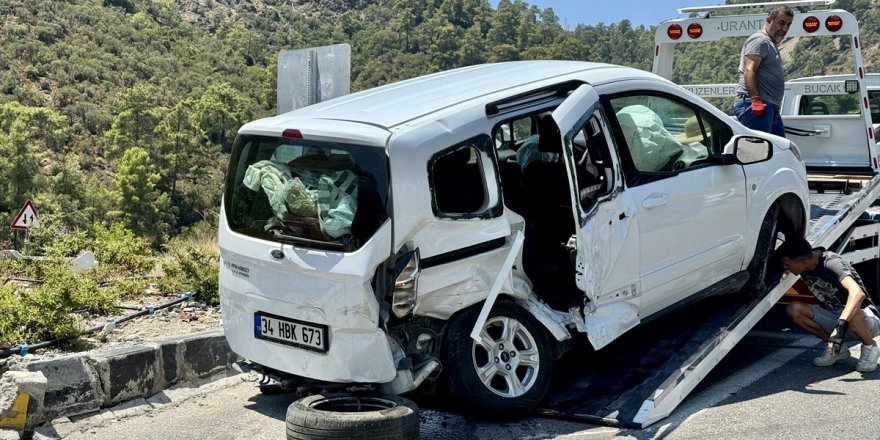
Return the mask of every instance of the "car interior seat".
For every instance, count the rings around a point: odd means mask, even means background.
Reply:
[[[574,232],[574,219],[571,208],[571,194],[564,162],[561,157],[562,147],[559,129],[550,114],[540,118],[538,150],[543,153],[559,153],[554,161],[534,160],[527,165],[522,173],[526,210],[526,223],[523,255],[525,272],[529,277],[536,293],[552,307],[564,309],[575,286],[574,275],[569,252],[564,246],[568,239]]]

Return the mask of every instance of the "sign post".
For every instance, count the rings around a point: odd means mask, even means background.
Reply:
[[[29,237],[29,231],[30,229],[39,227],[39,219],[36,209],[31,200],[27,200],[12,222],[11,227],[14,231],[14,248],[19,251],[19,235],[20,231],[24,231],[24,245],[27,246]]]

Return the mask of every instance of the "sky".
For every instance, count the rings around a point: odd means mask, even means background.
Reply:
[[[688,14],[678,14],[677,9],[687,7],[725,4],[723,0],[525,0],[528,4],[537,6],[541,9],[551,8],[559,18],[559,22],[565,29],[572,30],[579,24],[595,25],[601,22],[606,24],[617,23],[624,19],[629,19],[633,27],[641,25],[648,27],[659,24],[662,20],[677,18],[686,18]],[[489,0],[492,6],[497,7],[498,0]]]

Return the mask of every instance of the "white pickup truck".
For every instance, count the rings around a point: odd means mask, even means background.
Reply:
[[[814,171],[839,174],[847,172],[857,172],[871,174],[878,169],[876,143],[880,138],[880,74],[864,74],[863,82],[857,74],[817,76],[797,79],[787,82],[785,98],[780,109],[790,138],[796,141],[803,151],[808,168]],[[866,89],[866,97],[857,92],[859,87]]]
[[[378,87],[244,125],[239,132],[230,158],[219,231],[221,253],[220,292],[224,331],[232,349],[287,389],[376,390],[397,395],[430,385],[448,387],[462,409],[484,416],[518,416],[536,407],[547,392],[556,359],[570,347],[589,344],[598,351],[639,324],[710,295],[739,291],[750,280],[752,290],[764,290],[768,259],[778,232],[804,234],[809,216],[806,171],[796,146],[790,140],[749,130],[687,90],[648,72],[613,65],[562,61],[528,61],[471,66]]]

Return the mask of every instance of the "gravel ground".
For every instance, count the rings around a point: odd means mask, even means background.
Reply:
[[[210,306],[194,301],[184,301],[165,308],[155,310],[153,314],[148,314],[104,327],[107,331],[102,330],[82,337],[84,343],[82,349],[87,350],[128,343],[139,343],[170,336],[181,335],[220,328],[220,306]],[[175,296],[159,295],[155,294],[120,303],[127,309],[119,309],[118,315],[103,317],[89,317],[86,328],[108,323],[110,319],[120,319],[150,307],[156,307],[174,300]]]
[[[80,336],[80,343],[74,346],[68,344],[31,350],[28,357],[52,357],[119,346],[140,344],[161,338],[189,334],[203,331],[219,329],[221,318],[219,306],[210,306],[194,301],[184,301],[158,310],[159,305],[168,303],[176,299],[176,295],[169,295],[150,293],[134,299],[120,301],[118,310],[112,315],[101,316],[93,315],[85,317],[83,329],[103,325],[104,329]],[[5,359],[0,359],[0,372],[23,360],[21,356],[14,355]],[[156,308],[153,314],[147,314],[120,322],[115,321],[151,307]],[[28,341],[32,346],[37,341]]]

